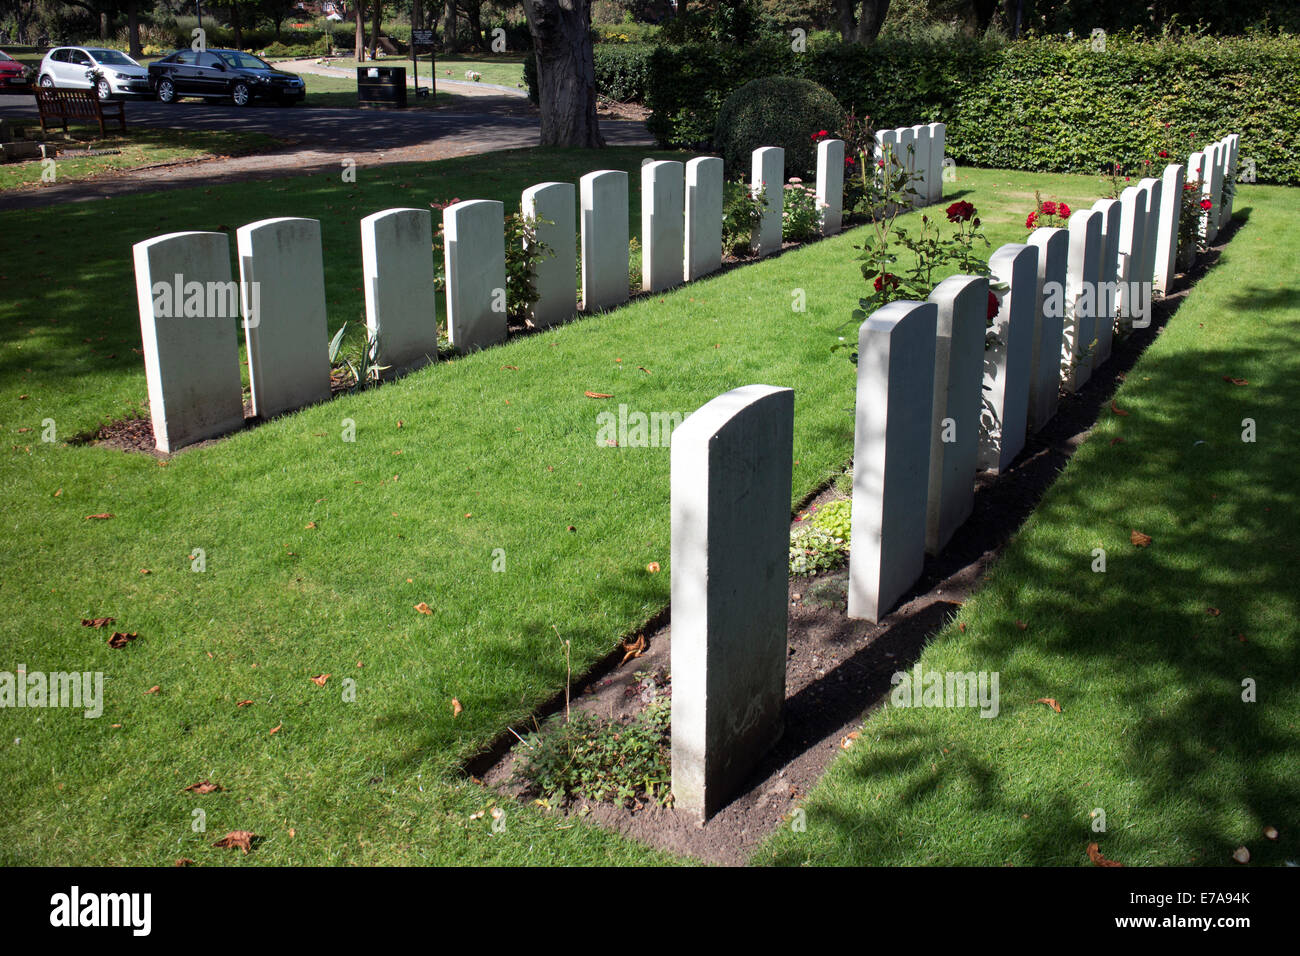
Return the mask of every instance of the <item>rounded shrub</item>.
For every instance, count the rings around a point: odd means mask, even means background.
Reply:
[[[833,95],[825,88],[810,80],[791,77],[773,76],[753,80],[736,89],[724,102],[719,112],[714,134],[714,148],[722,154],[729,176],[748,175],[752,150],[766,146],[782,147],[785,151],[785,175],[809,176],[815,172],[816,146],[812,136],[822,130],[835,132],[841,123],[844,111]]]

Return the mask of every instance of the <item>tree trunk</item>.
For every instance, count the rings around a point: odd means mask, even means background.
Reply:
[[[446,0],[444,8],[444,50],[449,53],[455,52],[458,44],[457,27],[457,9],[455,0]]]
[[[359,63],[364,61],[365,57],[364,24],[364,0],[354,0],[355,33],[354,57]]]
[[[890,0],[835,0],[835,9],[843,43],[870,44],[876,40],[886,19]],[[862,8],[858,13],[856,7]]]
[[[139,59],[142,55],[142,48],[140,40],[138,9],[138,0],[129,0],[127,5],[129,48],[129,56]]]
[[[382,0],[372,0],[373,15],[372,18],[372,33],[369,45],[369,55],[372,60],[376,57],[378,46],[378,40],[382,27],[382,19],[383,5]]]
[[[481,21],[481,2],[472,2],[467,5],[466,15],[471,33],[473,46],[480,50],[485,50]]]
[[[413,29],[424,29],[424,21],[422,0],[413,0],[411,19]]]
[[[542,146],[604,147],[596,114],[596,98],[593,54],[590,33],[590,0],[522,0],[535,48],[541,121],[540,141]]]
[[[231,24],[234,38],[233,42],[236,49],[243,49],[242,25],[239,13],[239,6],[236,4],[231,4],[230,9]]]
[[[101,41],[105,41],[109,39],[109,16],[107,12],[100,12],[99,21],[99,37]]]

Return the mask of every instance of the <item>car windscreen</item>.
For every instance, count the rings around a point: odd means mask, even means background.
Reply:
[[[12,63],[13,59],[2,51],[0,51],[0,62],[8,61]]]
[[[95,60],[101,64],[117,66],[138,66],[139,64],[121,52],[116,50],[108,49],[92,49],[87,51],[93,56]]]
[[[246,53],[235,51],[227,51],[218,54],[225,63],[232,68],[258,70],[271,70],[270,66],[259,58]]]

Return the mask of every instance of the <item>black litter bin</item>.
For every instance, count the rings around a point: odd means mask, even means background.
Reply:
[[[383,67],[369,66],[357,68],[358,104],[361,108],[391,109],[406,108],[407,102],[406,69],[402,67]]]

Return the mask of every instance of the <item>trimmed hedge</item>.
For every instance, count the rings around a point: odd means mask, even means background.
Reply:
[[[597,91],[599,95],[621,102],[644,102],[649,88],[651,55],[656,49],[648,44],[594,44],[593,54]],[[538,103],[536,60],[530,55],[524,61],[524,78],[529,98],[534,104]]]
[[[1171,158],[1181,159],[1202,145],[1233,131],[1241,134],[1241,159],[1254,159],[1258,181],[1300,185],[1300,37],[1136,41],[1109,36],[1106,51],[1093,51],[1087,40],[1030,39],[1009,43],[975,40],[937,44],[914,41],[882,41],[870,46],[819,45],[797,55],[781,40],[738,49],[699,44],[656,48],[650,59],[646,103],[653,111],[649,127],[662,146],[695,149],[709,146],[719,109],[730,93],[752,79],[774,74],[806,77],[826,87],[847,108],[869,116],[881,128],[936,121],[947,123],[948,154],[959,164],[1041,171],[1090,173],[1116,162],[1133,169],[1172,139],[1180,145]]]
[[[784,176],[807,176],[816,172],[816,147],[808,132],[838,128],[844,114],[843,108],[825,88],[807,79],[777,76],[750,81],[730,95],[720,111],[714,136],[715,149],[722,154],[727,169],[748,171],[753,150],[763,146],[781,147],[784,151]]]

